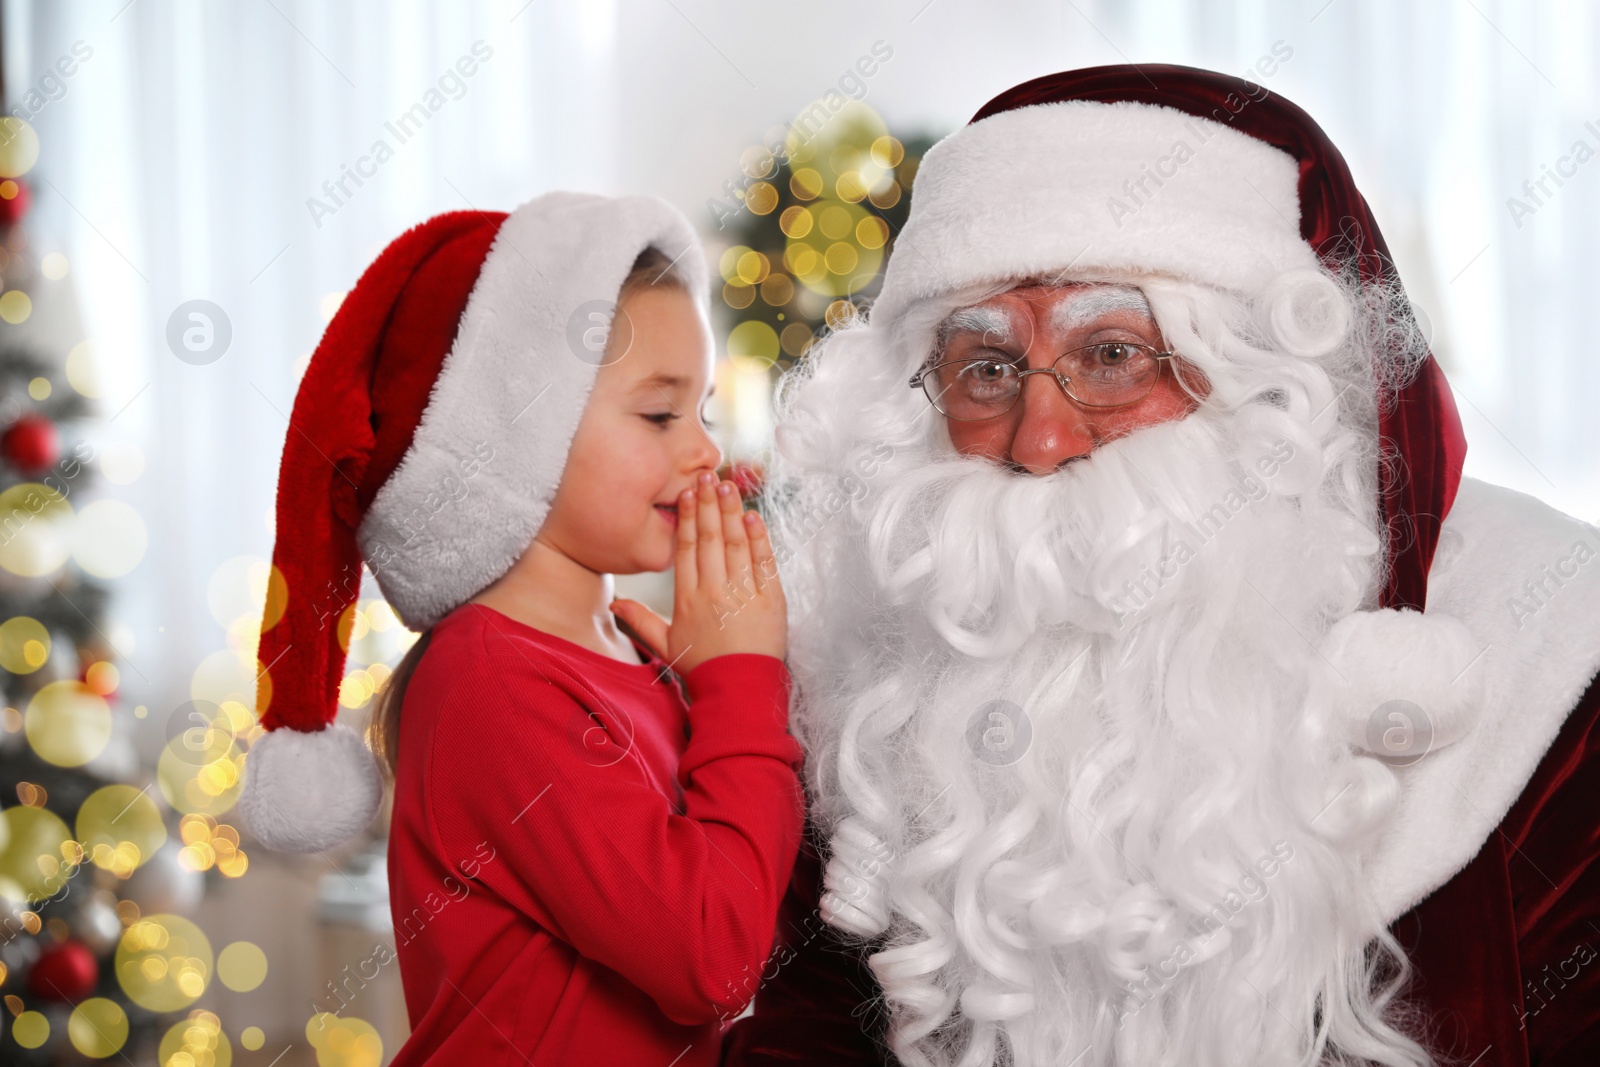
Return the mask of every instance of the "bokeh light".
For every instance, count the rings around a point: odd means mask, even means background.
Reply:
[[[149,540],[146,524],[136,509],[121,500],[103,499],[88,504],[78,513],[72,544],[73,557],[85,573],[103,579],[121,578],[131,572],[144,557]]]
[[[31,125],[12,115],[0,119],[0,155],[0,177],[15,178],[24,175],[35,165],[39,154],[39,140],[36,132]]]
[[[13,325],[23,323],[30,317],[32,309],[32,300],[25,291],[15,289],[0,294],[0,320]]]
[[[176,741],[164,748],[157,764],[157,782],[163,796],[175,810],[187,813],[222,814],[233,806],[241,792],[245,754],[237,751],[200,764],[193,763],[175,750]]]
[[[22,577],[42,577],[59,569],[68,559],[68,533],[74,510],[63,495],[42,483],[25,481],[0,492],[0,523],[9,533],[0,546],[0,567]]]
[[[13,674],[22,675],[30,673],[44,665],[49,656],[51,641],[48,631],[38,620],[25,616],[16,616],[0,624],[0,667]]]
[[[193,700],[219,705],[233,701],[252,708],[256,700],[256,678],[259,667],[253,656],[247,658],[225,648],[202,658],[191,676],[190,695]]]
[[[215,621],[226,628],[241,616],[254,616],[258,631],[264,618],[269,629],[280,620],[287,601],[287,584],[281,572],[267,560],[259,557],[245,555],[231,558],[218,566],[209,580],[207,590],[207,604]]]
[[[190,1012],[188,1018],[172,1026],[162,1038],[157,1055],[160,1067],[231,1067],[232,1050],[217,1015],[209,1011],[197,1009]]]
[[[243,875],[248,868],[248,858],[239,845],[238,831],[230,825],[220,824],[209,814],[193,813],[184,816],[180,822],[180,832],[184,845],[179,854],[179,863],[189,870],[204,871],[215,867],[226,877],[235,878]]]
[[[157,761],[157,786],[172,808],[185,813],[222,814],[234,804],[242,788],[242,775],[245,756],[237,739],[255,736],[260,730],[254,714],[241,701],[228,699],[218,704],[198,699],[176,709],[168,719],[169,740]],[[232,659],[231,654],[223,653],[224,659]]]
[[[153,855],[167,839],[167,832],[158,807],[146,791],[126,784],[112,784],[95,791],[81,805],[76,818],[77,840],[95,865],[124,879]]]
[[[111,442],[101,452],[99,470],[107,482],[117,485],[131,484],[141,476],[145,467],[145,456],[143,451],[137,444],[130,442]]]
[[[24,715],[24,727],[29,743],[40,758],[60,767],[77,767],[89,762],[104,749],[112,733],[111,711],[105,699],[84,683],[67,679],[46,684],[33,695]]]
[[[155,1012],[171,1012],[187,1008],[204,993],[213,972],[213,957],[209,941],[194,922],[177,915],[161,914],[141,918],[126,929],[116,950],[114,966],[117,979],[125,994],[139,1006]]]
[[[28,1010],[17,1016],[12,1025],[12,1038],[19,1046],[29,1049],[39,1048],[49,1039],[50,1027],[48,1019],[38,1011]]]
[[[380,1067],[383,1049],[381,1038],[371,1024],[358,1018],[337,1016],[331,1013],[318,1013],[307,1023],[306,1036],[316,1050],[318,1067]]]
[[[5,809],[0,815],[6,823],[7,832],[4,850],[0,852],[0,892],[15,902],[34,902],[46,899],[57,893],[74,873],[75,864],[66,860],[77,855],[69,829],[60,817],[46,809],[25,804]]]
[[[256,989],[265,980],[268,970],[268,962],[265,952],[257,945],[248,941],[236,941],[224,947],[217,959],[217,974],[224,986],[237,992],[246,992]]]
[[[109,696],[120,687],[120,672],[112,662],[100,660],[93,663],[86,669],[84,683],[92,691],[102,696]]]
[[[764,366],[773,363],[778,357],[780,345],[777,333],[767,323],[757,320],[747,320],[734,327],[729,334],[727,344],[729,356],[735,360],[752,360]]]
[[[64,366],[64,371],[70,386],[81,395],[92,399],[102,397],[103,389],[94,355],[93,343],[85,339],[69,350]],[[51,258],[47,255],[46,262]]]
[[[94,997],[83,1001],[74,1008],[68,1020],[68,1036],[73,1047],[86,1057],[101,1059],[120,1053],[127,1040],[129,1031],[129,1021],[125,1012],[116,1002],[106,998]]]

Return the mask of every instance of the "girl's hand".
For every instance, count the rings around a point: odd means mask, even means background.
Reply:
[[[708,659],[732,653],[758,653],[784,658],[787,642],[786,605],[767,529],[757,512],[744,510],[736,485],[703,471],[695,488],[679,494],[673,618],[670,625],[639,602],[623,599],[612,601],[612,610],[679,674],[686,674]]]

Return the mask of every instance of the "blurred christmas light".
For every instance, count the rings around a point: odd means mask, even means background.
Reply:
[[[49,1039],[50,1027],[48,1019],[41,1012],[29,1010],[23,1012],[14,1019],[12,1026],[12,1039],[20,1046],[27,1049],[39,1048]]]
[[[24,727],[29,743],[40,758],[58,767],[77,767],[89,762],[104,749],[111,736],[112,724],[110,708],[104,698],[82,682],[65,679],[49,683],[35,693],[24,715]]]
[[[167,839],[167,831],[158,807],[147,791],[125,784],[112,784],[95,791],[81,805],[76,818],[77,841],[88,853],[91,863],[124,878],[156,852]]]
[[[96,363],[94,359],[92,342],[86,340],[78,343],[69,351],[63,368],[69,385],[80,395],[90,399],[98,398],[103,394],[103,390]],[[104,460],[102,455],[102,472]]]
[[[127,1040],[129,1029],[128,1017],[121,1007],[113,1001],[102,997],[94,997],[81,1002],[73,1009],[68,1022],[68,1036],[73,1047],[86,1057],[102,1059],[120,1052]]]
[[[0,666],[13,674],[21,675],[30,673],[42,666],[48,660],[51,642],[48,630],[36,619],[26,616],[16,616],[0,624]]]
[[[0,118],[0,165],[0,176],[15,178],[26,174],[36,163],[39,153],[39,139],[33,127],[20,119],[12,116]]]
[[[358,1018],[337,1016],[330,1013],[318,1013],[308,1022],[306,1030],[307,1038],[316,1050],[318,1067],[380,1067],[383,1048],[381,1039],[372,1025]]]
[[[236,941],[224,947],[217,959],[217,974],[223,985],[236,992],[248,992],[259,987],[266,977],[268,970],[268,962],[265,952],[257,945],[248,941]]]
[[[127,928],[117,948],[114,966],[119,984],[131,1001],[153,1012],[170,1012],[185,1009],[203,994],[213,972],[213,960],[210,943],[198,926],[181,916],[166,914],[142,918]]]
[[[144,557],[149,541],[148,529],[142,517],[134,507],[122,501],[110,499],[92,501],[82,508],[73,527],[72,549],[73,557],[83,571],[98,578],[109,579],[119,578],[131,572]]]
[[[71,837],[68,827],[58,816],[46,809],[23,805],[6,809],[0,816],[6,824],[5,848],[0,853],[0,883],[8,894],[19,894],[12,899],[17,903],[37,902],[52,897],[72,874],[72,869],[64,866],[59,859],[61,848]]]
[[[219,1017],[212,1012],[197,1009],[190,1012],[187,1019],[172,1026],[165,1034],[159,1046],[157,1056],[160,1067],[231,1067],[231,1046],[222,1030]]]
[[[21,324],[30,317],[32,310],[32,300],[23,290],[11,290],[0,294],[0,319],[11,325]]]

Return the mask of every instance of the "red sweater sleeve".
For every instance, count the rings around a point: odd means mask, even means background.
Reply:
[[[639,753],[620,743],[615,757],[595,758],[588,733],[627,720],[628,709],[594,708],[595,696],[569,673],[523,656],[485,649],[484,668],[462,677],[441,706],[429,755],[429,808],[440,853],[583,955],[619,973],[650,996],[671,1020],[693,1026],[739,1012],[755,990],[748,974],[758,973],[773,944],[777,909],[796,856],[803,815],[799,745],[786,731],[790,677],[782,660],[762,654],[734,654],[710,659],[687,674],[690,738],[678,768],[682,805],[652,782]]]

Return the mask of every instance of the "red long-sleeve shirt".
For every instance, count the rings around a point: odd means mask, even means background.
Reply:
[[[642,1064],[660,1067],[716,1064],[721,1030],[753,996],[774,943],[777,910],[795,860],[804,812],[798,777],[802,751],[786,729],[790,677],[781,659],[759,654],[724,655],[702,663],[683,678],[689,705],[658,658],[632,666],[528,626],[482,605],[468,603],[439,621],[403,701],[388,866],[398,957],[412,1033],[392,1067],[420,1064]]]

